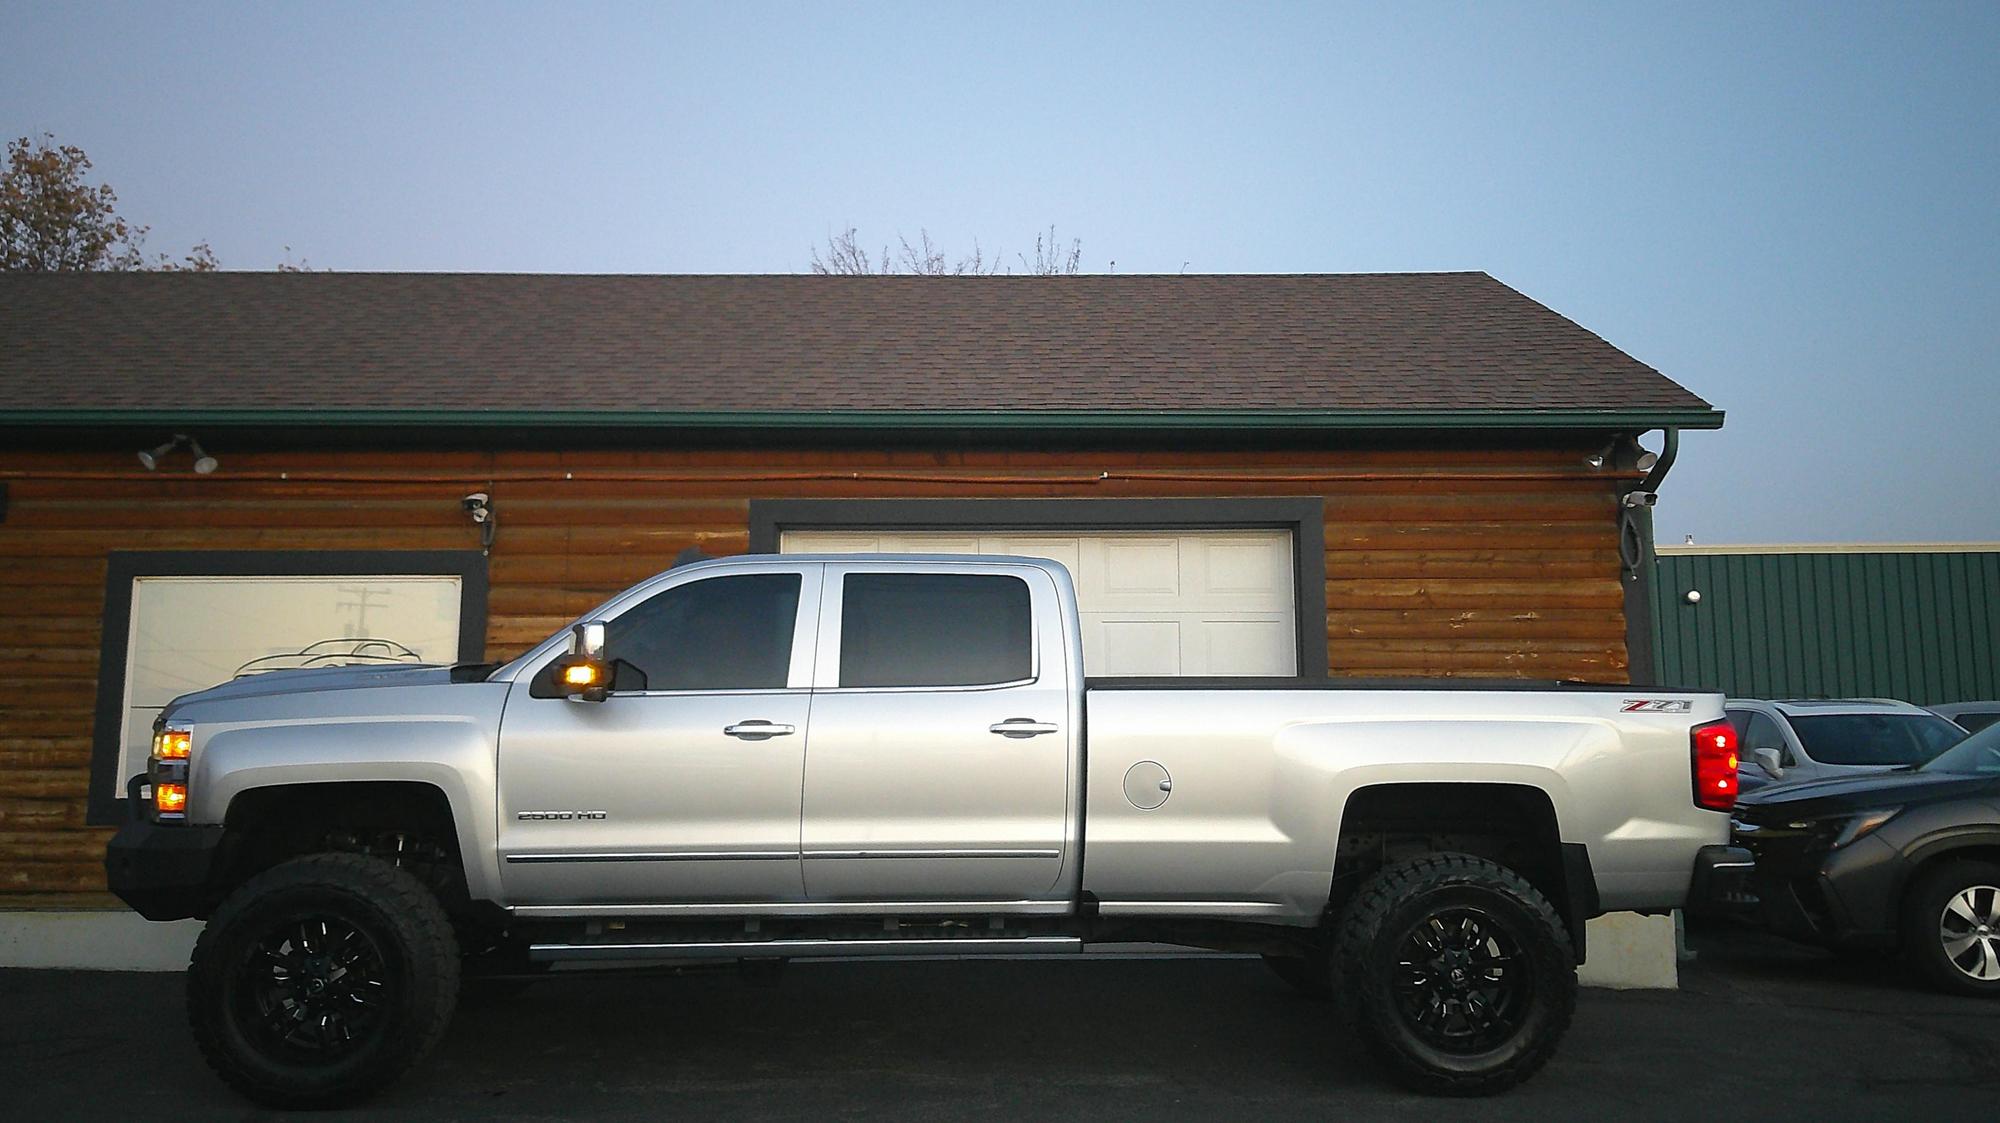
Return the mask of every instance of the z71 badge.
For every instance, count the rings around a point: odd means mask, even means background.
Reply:
[[[1686,714],[1691,712],[1691,701],[1684,699],[1626,699],[1621,704],[1621,712],[1630,713]]]

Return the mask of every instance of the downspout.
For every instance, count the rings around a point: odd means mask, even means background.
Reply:
[[[1664,444],[1658,460],[1639,486],[1638,490],[1656,494],[1658,487],[1672,467],[1677,457],[1679,442],[1679,428],[1666,428],[1664,432]]]
[[[1667,427],[1660,456],[1641,482],[1620,494],[1619,535],[1629,680],[1636,685],[1658,685],[1655,639],[1658,622],[1654,617],[1652,589],[1656,555],[1652,509],[1657,500],[1658,488],[1674,464],[1679,448],[1679,429]]]

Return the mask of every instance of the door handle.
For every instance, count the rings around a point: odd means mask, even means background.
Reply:
[[[1057,725],[1026,718],[1012,718],[989,726],[989,732],[1012,738],[1025,738],[1059,731]]]
[[[759,720],[751,720],[724,726],[723,731],[726,735],[750,740],[760,740],[778,736],[790,735],[796,732],[795,726]]]

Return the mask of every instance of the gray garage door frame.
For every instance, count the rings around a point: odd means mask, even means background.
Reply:
[[[1289,531],[1293,548],[1294,610],[1300,678],[1323,679],[1327,677],[1328,651],[1324,539],[1324,500],[1319,496],[1300,497],[1079,499],[814,499],[752,500],[749,515],[749,550],[754,553],[777,553],[785,531],[957,531],[1070,532],[1144,530],[1161,531],[1272,529]]]

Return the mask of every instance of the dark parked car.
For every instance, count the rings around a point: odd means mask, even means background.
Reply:
[[[2000,725],[1971,736],[1921,766],[1852,777],[1773,786],[1741,797],[1735,812],[1734,841],[1755,855],[1756,914],[1763,924],[1793,938],[1837,948],[1902,952],[1927,979],[1948,991],[2000,997]]]
[[[1952,721],[1969,732],[1979,732],[2000,721],[2000,701],[1969,701],[1928,707],[1931,711]]]

